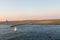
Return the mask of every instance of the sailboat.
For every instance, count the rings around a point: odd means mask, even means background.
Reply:
[[[15,28],[14,26],[14,32],[18,31],[17,30],[16,26]]]

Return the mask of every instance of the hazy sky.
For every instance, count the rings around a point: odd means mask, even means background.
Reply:
[[[35,20],[48,19],[60,19],[60,0],[0,0],[0,20],[5,20],[7,16],[8,21],[9,20]]]

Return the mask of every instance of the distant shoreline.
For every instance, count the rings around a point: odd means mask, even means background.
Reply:
[[[10,21],[6,22],[4,21],[5,22],[0,22],[0,25],[21,25],[26,24],[37,25],[60,25],[60,19],[57,19],[53,20],[30,20],[18,21]]]

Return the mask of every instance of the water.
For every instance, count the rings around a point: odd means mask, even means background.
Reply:
[[[0,25],[0,40],[60,40],[60,25],[24,25],[16,26],[17,28],[17,32],[15,32],[13,31],[14,27],[10,27],[9,25]]]

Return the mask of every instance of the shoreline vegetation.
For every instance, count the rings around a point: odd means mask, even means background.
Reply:
[[[7,21],[1,22],[0,21],[0,25],[21,25],[26,24],[37,25],[60,25],[60,19],[55,19],[51,20],[30,20],[18,21],[9,21],[5,22]]]

